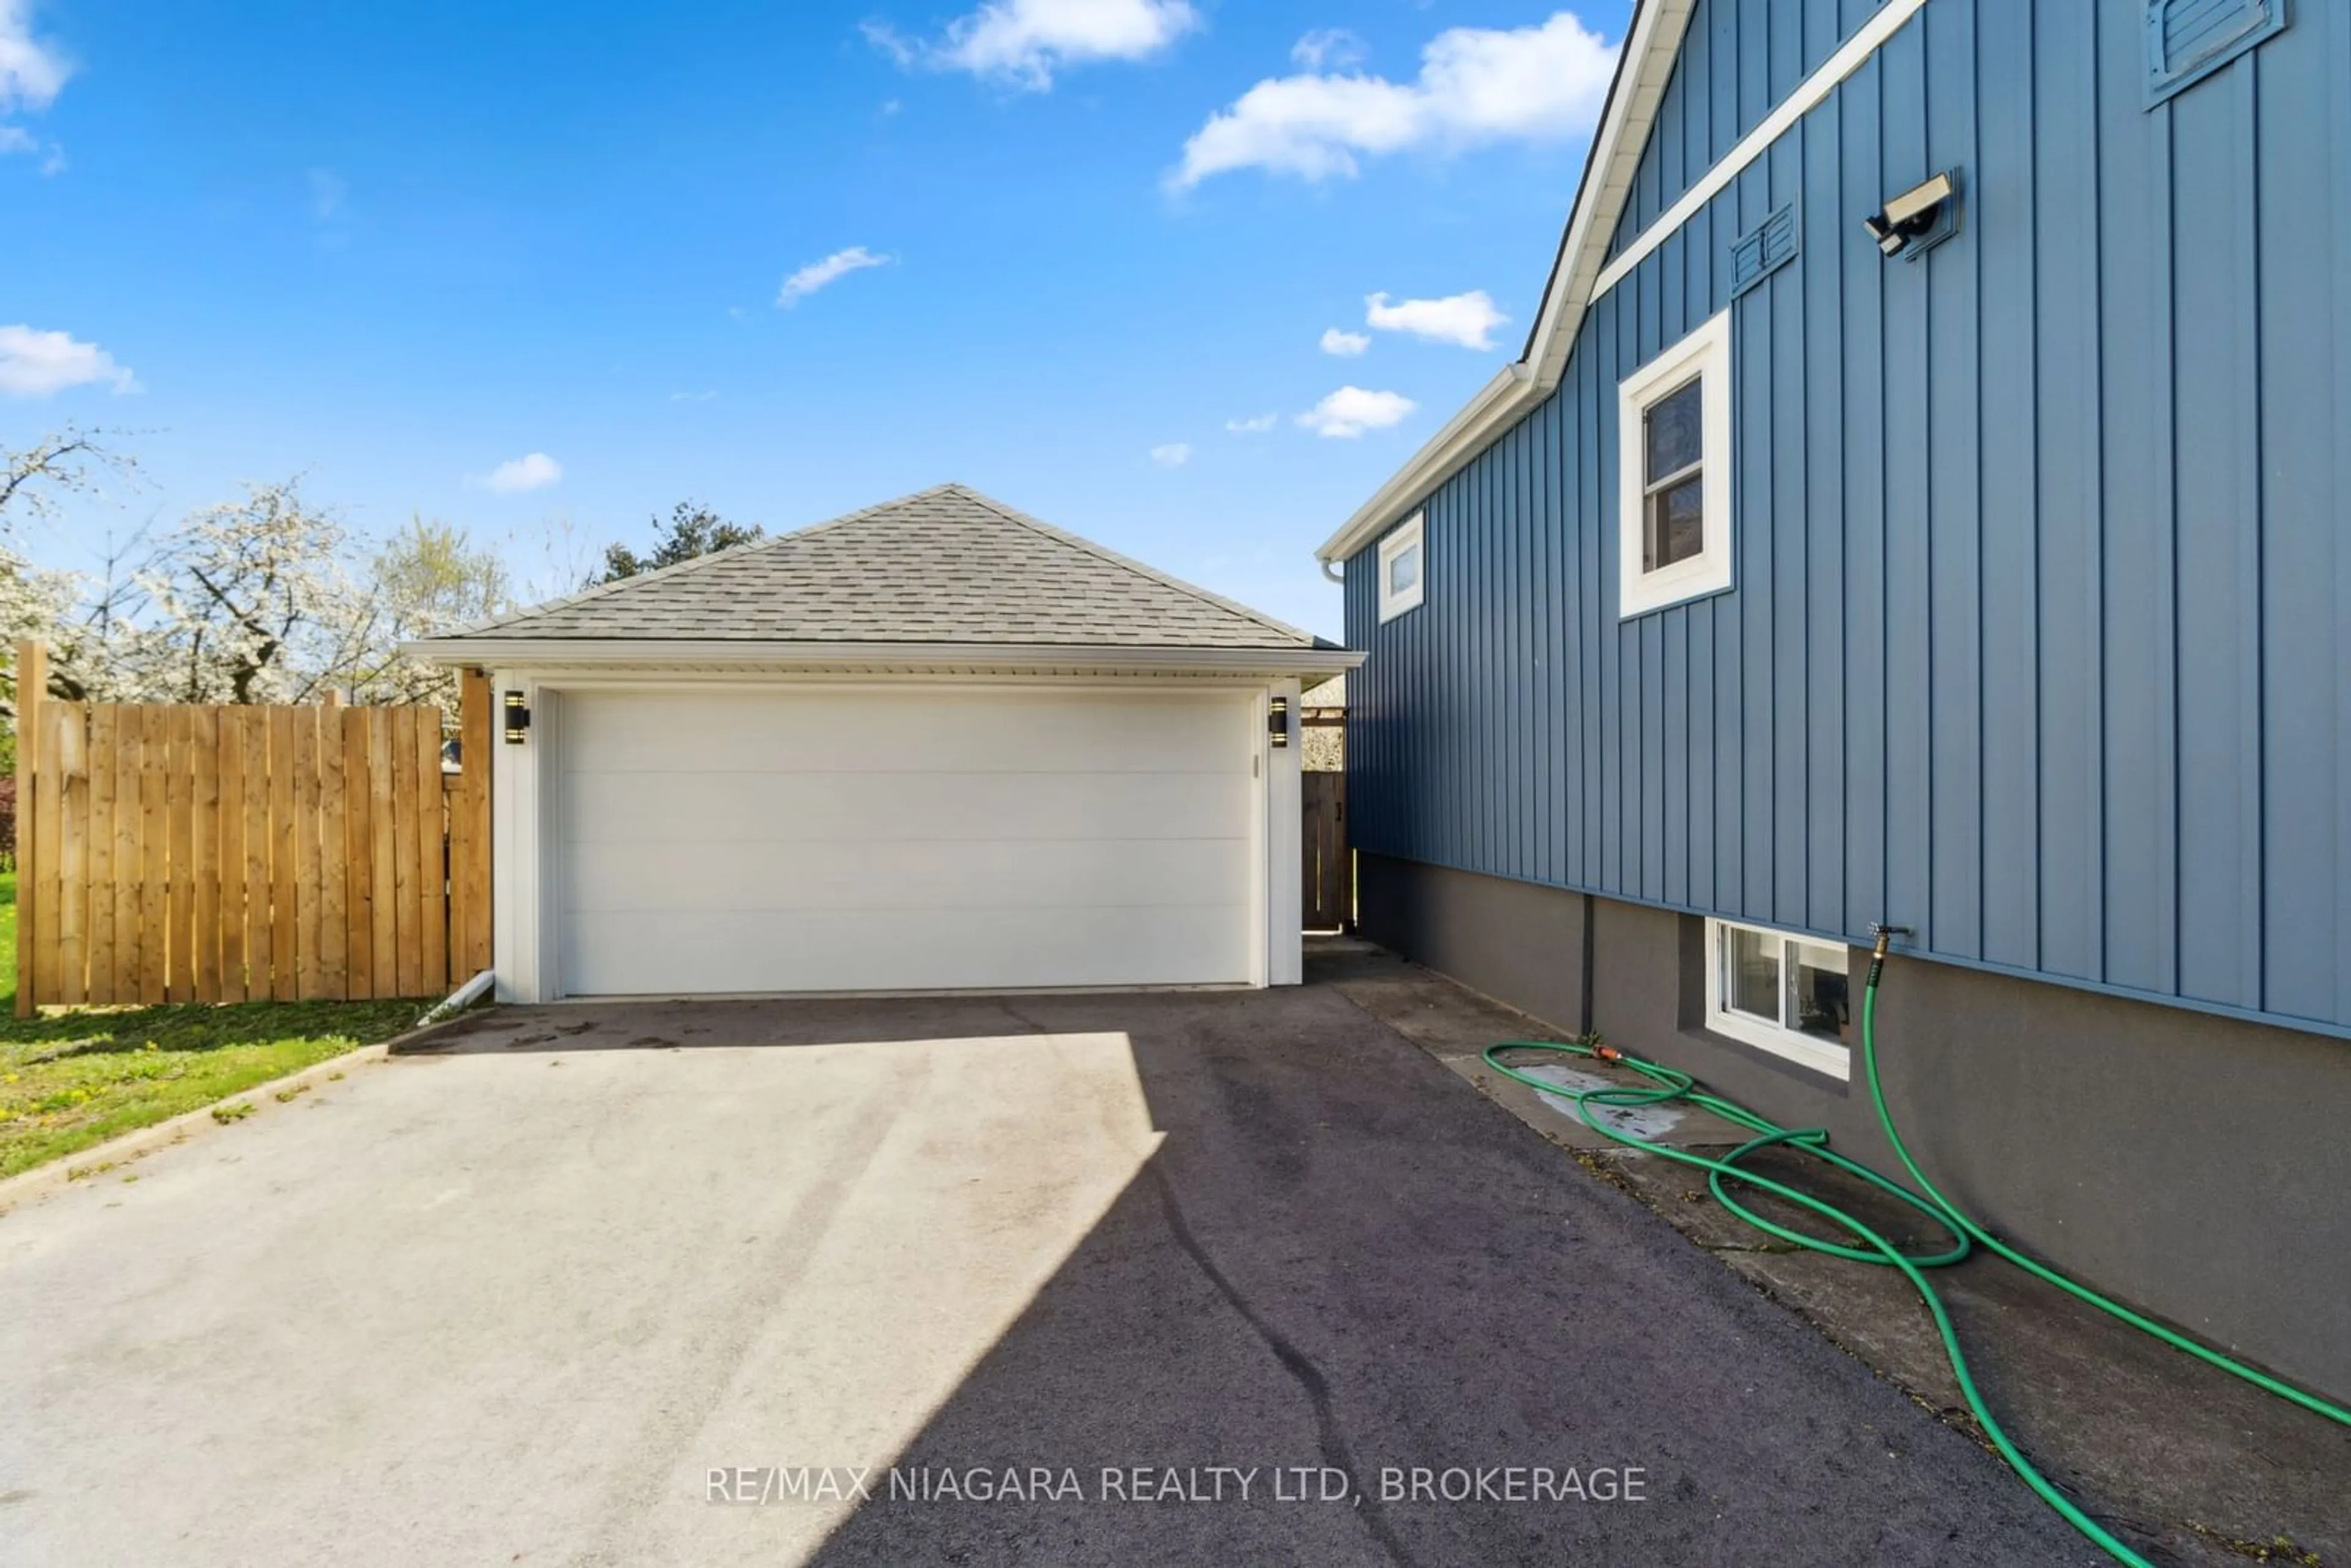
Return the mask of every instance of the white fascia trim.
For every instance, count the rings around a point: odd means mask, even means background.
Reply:
[[[1490,442],[1496,431],[1506,428],[1539,402],[1549,390],[1537,382],[1523,361],[1506,366],[1317,551],[1317,559],[1327,563],[1344,560],[1409,510]]]
[[[1611,263],[1607,242],[1630,194],[1631,183],[1679,51],[1694,0],[1651,0],[1635,17],[1620,68],[1621,94],[1612,98],[1612,113],[1598,133],[1593,158],[1548,287],[1545,306],[1525,358],[1507,368],[1316,551],[1325,563],[1346,559],[1455,473],[1556,387],[1586,310],[1865,63],[1926,4],[1926,0],[1890,0],[1755,129]],[[1513,396],[1498,400],[1507,382]]]
[[[1606,239],[1621,213],[1696,0],[1647,0],[1638,6],[1622,52],[1609,113],[1598,130],[1585,183],[1580,189],[1527,355],[1504,368],[1316,552],[1325,561],[1344,560],[1407,511],[1556,387],[1589,294],[1574,287],[1577,274],[1595,275],[1605,257]]]
[[[1151,673],[1326,677],[1360,667],[1364,653],[1340,649],[1252,650],[1196,650],[1069,645],[914,644],[786,643],[737,640],[654,640],[455,638],[403,643],[400,651],[408,657],[437,665],[528,668],[659,669],[676,666],[848,669],[1094,669]]]
[[[1924,5],[1927,0],[1888,0],[1853,37],[1679,199],[1638,235],[1598,276],[1592,297],[1604,295],[1740,174],[1865,63]]]

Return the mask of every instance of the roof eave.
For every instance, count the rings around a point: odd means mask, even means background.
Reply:
[[[862,668],[894,671],[1085,669],[1142,674],[1326,677],[1360,667],[1364,653],[1339,648],[1199,649],[1063,644],[909,643],[786,642],[737,639],[586,639],[460,636],[404,643],[400,650],[405,656],[438,665],[622,672],[677,667],[778,671]]]
[[[1503,427],[1546,395],[1550,388],[1541,385],[1524,361],[1507,365],[1317,550],[1317,559],[1326,562],[1342,561],[1369,543],[1372,536],[1409,511]]]
[[[1410,510],[1556,388],[1606,258],[1609,242],[1631,191],[1633,179],[1696,0],[1639,0],[1564,234],[1524,356],[1499,372],[1315,552],[1326,563],[1344,560]]]

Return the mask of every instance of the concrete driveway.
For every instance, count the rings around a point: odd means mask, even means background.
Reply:
[[[20,1563],[2004,1563],[2097,1560],[1991,1459],[1329,986],[1270,993],[563,1008],[486,1014],[432,1051],[355,1068],[343,1082],[0,1217],[0,1557]]]

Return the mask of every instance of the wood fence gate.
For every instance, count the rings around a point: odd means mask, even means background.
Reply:
[[[1309,930],[1338,930],[1353,924],[1353,874],[1345,819],[1345,774],[1339,772],[1311,771],[1301,773],[1303,818],[1301,839],[1303,860],[1301,884],[1303,895],[1302,927]]]
[[[18,1016],[40,1005],[437,997],[490,963],[489,690],[481,675],[465,676],[461,705],[462,771],[443,772],[443,715],[437,707],[235,706],[78,704],[44,699],[44,652],[32,645],[19,650]]]

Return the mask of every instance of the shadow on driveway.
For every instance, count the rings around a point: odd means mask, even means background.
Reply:
[[[1996,1563],[2101,1562],[1991,1457],[1951,1430],[1331,988],[1249,994],[578,1006],[490,1013],[431,1043],[436,1052],[575,1051],[1123,1032],[1160,1145],[1035,1296],[897,1455],[898,1496],[882,1473],[813,1558],[832,1565],[916,1563]],[[857,1454],[711,1452],[707,1468],[849,1465]],[[1495,1496],[1452,1500],[1408,1495],[1415,1469],[1456,1490],[1484,1469]],[[922,1333],[883,1312],[872,1334]]]

